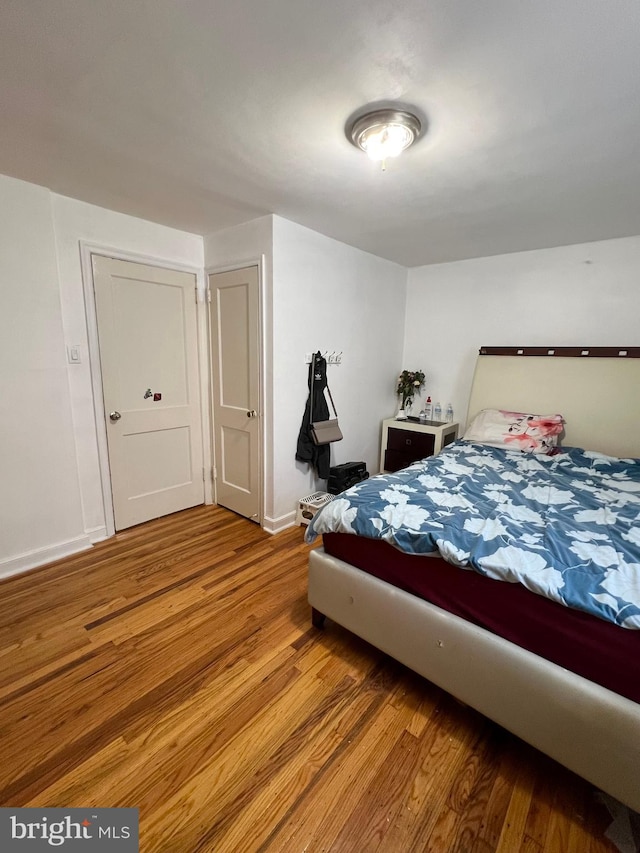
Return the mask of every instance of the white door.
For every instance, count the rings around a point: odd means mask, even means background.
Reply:
[[[209,275],[209,283],[211,298],[210,312],[214,448],[214,467],[217,503],[259,523],[261,522],[261,485],[260,372],[259,279],[257,266],[243,269]]]
[[[195,275],[93,255],[92,260],[112,495],[116,530],[121,529],[204,502],[201,419],[198,370]]]

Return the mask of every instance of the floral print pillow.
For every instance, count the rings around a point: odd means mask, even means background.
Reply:
[[[500,448],[516,450],[527,453],[549,453],[557,444],[559,435],[562,433],[564,421],[560,414],[550,415],[541,415],[493,409],[484,409],[477,415],[467,429],[463,437],[467,441],[477,442]]]

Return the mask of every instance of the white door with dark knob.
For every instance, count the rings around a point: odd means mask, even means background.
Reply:
[[[261,468],[260,369],[259,284],[258,268],[254,266],[208,276],[211,298],[210,313],[213,420],[216,502],[256,522],[261,523]]]
[[[193,274],[93,255],[92,260],[104,403],[115,526],[118,530],[204,502],[201,417],[199,387],[195,290],[196,280]]]

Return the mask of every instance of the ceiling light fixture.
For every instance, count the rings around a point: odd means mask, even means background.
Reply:
[[[349,124],[347,131],[347,136],[354,145],[362,149],[373,160],[382,162],[382,170],[386,169],[386,158],[397,156],[415,142],[421,133],[422,127],[421,122],[415,114],[402,109],[389,108],[376,110],[362,115]]]

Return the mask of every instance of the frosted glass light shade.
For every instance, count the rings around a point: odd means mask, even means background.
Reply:
[[[386,109],[376,111],[363,115],[354,122],[347,134],[353,144],[365,151],[372,160],[383,161],[390,157],[395,157],[412,144],[418,137],[421,131],[421,124],[419,120],[414,114],[401,110]]]

